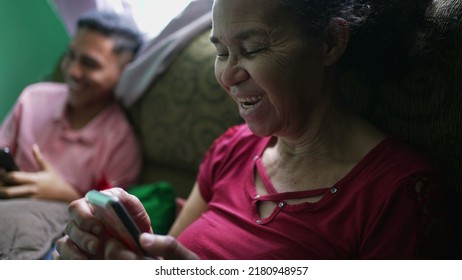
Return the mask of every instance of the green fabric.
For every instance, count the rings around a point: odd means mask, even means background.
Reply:
[[[153,183],[139,185],[131,187],[127,190],[129,193],[138,197],[145,208],[150,218],[152,227],[155,234],[166,234],[172,225],[176,215],[176,196],[170,183],[165,181],[161,181]]]

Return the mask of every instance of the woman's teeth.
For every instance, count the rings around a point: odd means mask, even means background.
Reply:
[[[241,105],[244,109],[246,109],[250,108],[255,105],[262,100],[262,96],[252,96],[250,97],[243,97],[237,98],[237,100]]]

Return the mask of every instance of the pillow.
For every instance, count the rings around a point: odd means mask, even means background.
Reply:
[[[176,213],[176,196],[169,182],[165,181],[160,181],[152,183],[129,187],[126,191],[139,198],[150,218],[154,233],[163,235],[167,234],[175,219]]]
[[[62,235],[69,220],[67,209],[68,203],[45,200],[23,199],[16,199],[0,200],[0,223],[1,227],[0,234],[0,259],[25,260],[35,260],[43,258],[52,247],[55,241]]]

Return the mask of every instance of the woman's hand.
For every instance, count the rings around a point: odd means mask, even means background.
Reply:
[[[81,197],[74,187],[67,183],[54,169],[46,160],[41,153],[37,144],[32,147],[35,159],[41,171],[36,172],[28,172],[16,171],[7,173],[3,176],[3,180],[7,182],[9,186],[0,186],[0,198],[9,198],[24,197],[45,199],[60,200],[68,202],[72,201]]]
[[[141,258],[144,256],[139,256],[129,250],[119,242],[113,238],[108,238],[103,225],[92,213],[91,206],[83,198],[69,203],[69,212],[71,220],[66,229],[66,236],[57,241],[57,251],[54,258],[69,259],[100,259],[104,258],[117,259],[123,258],[134,259]],[[113,188],[101,192],[118,197],[142,232],[152,233],[149,217],[139,199],[120,188]]]
[[[104,231],[103,224],[93,216],[90,206],[83,197],[70,203],[68,207],[68,211],[71,219],[65,230],[66,235],[57,241],[56,247],[57,251],[53,257],[56,259],[93,259],[102,258],[103,254],[103,237]]]
[[[145,256],[137,255],[128,249],[120,242],[114,239],[108,240],[104,255],[106,259],[130,259],[128,260],[144,259],[148,258],[153,259],[186,260],[197,260],[199,259],[197,255],[179,243],[174,237],[167,235],[158,235],[147,233],[143,233],[140,237],[140,244],[145,253]]]

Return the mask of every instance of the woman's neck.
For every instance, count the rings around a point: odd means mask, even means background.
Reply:
[[[330,186],[342,178],[372,149],[384,138],[383,134],[366,121],[352,114],[339,114],[335,117],[331,116],[314,129],[310,130],[297,139],[292,138],[276,137],[263,154],[263,162],[266,170],[273,183],[278,191],[290,191],[320,188]]]
[[[310,158],[337,158],[342,156],[337,154],[345,150],[344,146],[347,142],[353,131],[355,126],[356,120],[352,113],[346,110],[341,110],[334,107],[330,107],[318,112],[310,117],[309,123],[305,125],[301,133],[286,137],[278,137],[275,147],[275,151],[281,156],[281,159],[287,158],[292,159],[306,155],[310,155]]]

